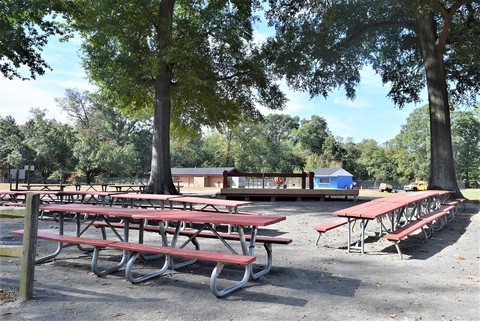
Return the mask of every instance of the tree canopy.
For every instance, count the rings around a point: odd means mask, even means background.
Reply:
[[[83,38],[84,64],[89,76],[101,89],[123,112],[140,117],[153,117],[152,163],[149,191],[156,193],[177,193],[170,174],[170,127],[177,133],[196,132],[202,125],[221,128],[247,118],[258,117],[257,104],[273,109],[283,108],[285,97],[280,91],[262,53],[252,40],[252,23],[255,19],[254,11],[261,8],[259,1],[177,1],[173,0],[149,1],[104,1],[82,0],[75,2],[76,8],[72,13],[73,26],[80,31]]]
[[[294,89],[308,91],[311,96],[322,95],[326,97],[333,88],[344,87],[348,98],[355,98],[355,88],[360,81],[360,72],[364,65],[370,65],[382,77],[382,81],[389,84],[391,89],[388,95],[398,107],[402,107],[407,103],[420,101],[420,91],[427,87],[430,112],[431,162],[430,187],[434,188],[459,191],[455,179],[451,138],[449,99],[474,105],[480,88],[479,32],[480,6],[477,1],[459,0],[430,1],[418,0],[405,2],[376,0],[370,1],[316,1],[270,0],[271,7],[267,15],[277,34],[266,44],[279,73],[284,74],[289,85]]]
[[[59,0],[26,0],[22,1],[0,0],[0,72],[9,79],[18,78],[25,80],[30,78],[35,79],[37,75],[43,75],[46,69],[51,69],[45,60],[41,55],[41,52],[47,43],[49,36],[58,35],[65,39],[69,36],[68,29],[65,24],[60,23],[56,18],[58,13],[64,12],[67,8],[67,1]],[[21,67],[26,67],[30,75],[24,75],[21,70]]]

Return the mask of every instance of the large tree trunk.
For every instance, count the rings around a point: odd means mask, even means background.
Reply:
[[[172,179],[171,171],[170,150],[170,128],[171,106],[171,93],[172,71],[171,66],[163,60],[159,65],[159,69],[155,81],[154,124],[153,122],[152,154],[151,171],[147,192],[157,194],[178,194]],[[159,19],[157,27],[158,33],[157,38],[160,57],[164,56],[168,50],[171,43],[173,16],[173,12],[175,0],[162,0],[159,6]]]
[[[429,104],[430,116],[430,132],[431,150],[430,175],[428,188],[454,191],[457,196],[461,196],[456,179],[453,156],[450,116],[444,61],[443,59],[444,49],[438,46],[437,29],[433,14],[429,13],[424,15],[417,20],[417,31],[419,35],[420,49],[422,56],[426,73]]]

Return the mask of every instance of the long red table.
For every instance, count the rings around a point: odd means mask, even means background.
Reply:
[[[382,229],[389,230],[395,230],[400,224],[403,217],[406,224],[411,220],[427,213],[445,199],[451,192],[438,190],[429,190],[425,191],[408,193],[401,193],[386,197],[377,199],[361,204],[333,212],[334,215],[348,218],[348,250],[350,253],[351,239],[351,225],[353,221],[359,220],[361,231],[360,241],[361,245],[361,253],[364,253],[364,249],[365,231],[366,227],[371,220],[378,220],[381,224]],[[391,224],[388,228],[382,222],[382,218],[388,218]],[[421,203],[425,203],[423,207]]]
[[[176,247],[182,222],[191,223],[199,223],[200,227],[196,227],[197,231],[197,235],[204,230],[208,230],[215,234],[220,241],[233,253],[237,253],[228,243],[211,225],[217,224],[237,226],[239,239],[243,255],[254,255],[257,231],[259,227],[263,227],[277,223],[286,219],[286,216],[219,213],[212,214],[208,212],[176,210],[159,210],[132,208],[99,206],[80,204],[53,204],[51,205],[42,205],[40,210],[47,211],[57,212],[61,214],[59,220],[59,233],[64,234],[64,226],[63,213],[89,214],[93,214],[108,222],[110,217],[118,217],[123,219],[124,225],[124,233],[123,237],[117,233],[113,227],[111,228],[120,240],[129,241],[129,222],[136,219],[142,221],[139,227],[144,226],[144,221],[154,221],[158,222],[162,243],[162,245]],[[177,222],[176,227],[176,231],[170,243],[168,241],[163,222],[172,221]],[[80,236],[93,224],[94,220],[90,221],[82,230],[81,225],[80,215],[77,215],[77,229],[76,236]],[[39,262],[48,260],[58,255],[63,247],[60,243],[56,252],[41,259]],[[251,233],[248,244],[245,235],[245,227],[251,228]],[[128,253],[125,252],[119,265],[125,264],[128,260]],[[184,247],[196,237],[192,236],[184,243],[178,247]],[[143,229],[140,228],[139,239],[139,243],[143,243]],[[267,266],[264,273],[260,272],[255,275],[264,275],[271,267]],[[252,267],[250,266],[251,275],[253,275]],[[114,268],[118,269],[118,265]]]
[[[76,236],[82,236],[87,229],[91,227],[96,218],[100,218],[109,224],[109,217],[115,217],[125,219],[124,232],[122,237],[113,227],[112,230],[120,241],[129,241],[129,223],[134,213],[131,208],[114,207],[80,204],[49,204],[47,205],[41,205],[39,210],[44,211],[59,213],[59,234],[64,235],[64,213],[76,213]],[[56,252],[38,259],[37,262],[41,263],[51,259],[59,255],[63,249],[63,245],[59,243]],[[82,229],[81,214],[88,214],[97,216],[94,220],[92,220]],[[121,263],[125,264],[128,259],[128,254],[125,251]]]
[[[217,207],[222,206],[227,208],[228,212],[233,213],[238,213],[238,207],[248,205],[253,202],[247,201],[243,201],[229,200],[212,198],[200,197],[186,196],[182,196],[171,199],[172,202],[177,202],[182,203],[185,209],[189,208],[190,210],[194,210],[195,203],[196,204],[202,205],[201,211],[208,207],[212,207],[215,211],[219,211]]]
[[[159,207],[163,210],[165,207],[165,202],[170,201],[175,198],[181,197],[181,195],[154,194],[149,194],[127,193],[121,193],[112,195],[112,199],[121,200],[122,206],[130,205],[130,207],[134,207],[134,200],[143,200],[147,201],[150,206],[155,209]],[[159,206],[154,202],[159,202]],[[125,203],[129,200],[129,204]]]
[[[130,200],[130,206],[134,207],[134,200],[146,200],[152,208],[156,208],[160,207],[163,211],[165,207],[165,202],[170,202],[170,209],[173,209],[173,203],[178,203],[182,204],[183,209],[193,211],[195,210],[195,205],[200,205],[203,207],[199,211],[204,211],[207,207],[211,207],[216,212],[221,212],[218,208],[222,206],[226,208],[228,213],[238,213],[238,209],[239,207],[251,204],[253,202],[247,201],[242,201],[219,199],[214,198],[200,197],[176,195],[154,194],[142,194],[126,193],[122,194],[111,195],[112,199],[117,199],[122,200],[122,205],[125,206],[127,200]],[[229,224],[229,232],[231,232],[231,228]],[[154,201],[159,202],[159,204],[154,203]]]

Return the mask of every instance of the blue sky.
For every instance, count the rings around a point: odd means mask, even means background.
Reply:
[[[363,139],[374,139],[381,144],[397,135],[409,114],[416,108],[426,103],[426,96],[423,103],[418,105],[409,105],[400,110],[386,97],[389,88],[382,85],[380,77],[369,68],[365,68],[361,73],[362,79],[357,89],[357,95],[354,101],[347,100],[343,89],[331,93],[328,98],[318,97],[311,99],[307,93],[290,91],[284,82],[280,86],[285,92],[289,100],[285,109],[282,113],[309,119],[312,115],[318,115],[326,119],[329,128],[334,136],[352,137],[355,142],[359,142]],[[67,122],[67,118],[64,112],[57,107],[54,101],[55,98],[63,97],[67,88],[74,88],[93,91],[94,87],[89,84],[84,71],[81,67],[78,52],[81,39],[75,38],[68,43],[60,43],[53,38],[43,52],[43,56],[53,69],[35,80],[25,81],[0,78],[0,113],[2,117],[9,115],[13,116],[20,125],[30,118],[30,108],[36,108],[47,109],[47,118],[54,118],[62,122]],[[267,36],[267,32],[262,32],[263,28],[257,28],[255,36],[260,41]],[[261,110],[265,114],[269,111]]]

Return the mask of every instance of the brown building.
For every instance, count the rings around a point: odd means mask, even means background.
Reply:
[[[179,182],[179,185],[186,187],[212,187],[223,188],[223,171],[232,172],[240,172],[233,167],[218,167],[216,168],[172,168],[171,170],[174,182]]]

